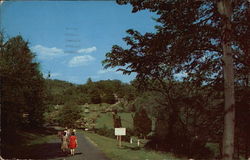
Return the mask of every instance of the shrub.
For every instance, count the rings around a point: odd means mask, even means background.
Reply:
[[[76,121],[80,119],[81,117],[82,119],[82,111],[81,107],[78,107],[80,106],[73,104],[75,103],[68,103],[63,106],[63,107],[59,112],[58,121],[59,119],[59,124],[64,127],[66,127],[66,126],[71,128],[75,128],[76,126]]]
[[[103,136],[111,138],[115,138],[114,131],[114,129],[108,128],[105,124],[102,128],[96,129],[96,133]]]
[[[139,108],[141,109],[137,112],[136,112],[133,120],[134,124],[135,132],[136,132],[138,136],[143,136],[145,137],[149,132],[150,134],[151,130],[152,122],[147,113],[145,109],[143,108]]]

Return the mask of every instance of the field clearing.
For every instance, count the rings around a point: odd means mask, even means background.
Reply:
[[[97,119],[96,124],[96,128],[101,128],[105,126],[108,128],[113,128],[113,118],[112,113],[108,112],[106,113],[100,113],[100,117],[98,118]],[[131,113],[118,113],[119,116],[121,116],[122,127],[129,128],[133,128],[133,122],[132,118]]]

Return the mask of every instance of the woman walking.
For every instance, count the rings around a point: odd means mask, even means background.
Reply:
[[[77,142],[77,138],[74,131],[73,133],[72,131],[72,133],[69,138],[69,146],[72,157],[75,153],[75,149],[78,145]]]
[[[62,141],[61,148],[63,152],[63,153],[67,153],[68,147],[68,140],[67,133],[65,132],[63,132]]]

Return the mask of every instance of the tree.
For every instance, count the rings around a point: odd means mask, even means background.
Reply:
[[[240,155],[240,153],[244,153],[244,156],[246,160],[249,156],[250,134],[250,130],[248,126],[250,125],[250,87],[244,86],[240,86],[242,87],[236,87],[236,103],[235,108],[236,112],[235,119],[235,127],[236,125],[235,132],[235,138],[236,136],[235,143],[235,153],[237,153],[237,157],[241,156]]]
[[[95,104],[97,104],[101,103],[101,99],[99,90],[97,89],[93,89],[90,94],[91,98],[91,102]]]
[[[242,52],[234,52],[234,57],[241,57],[244,55],[250,55],[244,42],[249,40],[246,29],[250,26],[245,21],[248,14],[249,3],[245,0],[234,2],[232,16],[232,37],[237,37],[237,33],[243,39],[228,39],[225,44],[225,37],[220,34],[229,35],[224,32],[228,28],[229,24],[224,25],[225,16],[218,13],[217,1],[152,1],[142,0],[138,1],[130,0],[119,0],[118,4],[125,4],[130,3],[133,8],[132,12],[135,12],[146,9],[156,13],[158,16],[155,20],[161,24],[156,27],[156,32],[142,34],[132,29],[127,30],[128,36],[123,39],[129,47],[125,49],[117,45],[113,46],[111,51],[106,54],[106,58],[103,62],[106,68],[119,66],[121,71],[126,74],[136,72],[138,81],[141,86],[154,83],[159,85],[152,85],[159,87],[150,88],[160,92],[167,97],[171,97],[171,86],[166,85],[166,83],[171,84],[175,78],[175,75],[179,73],[186,73],[184,80],[191,82],[198,86],[209,86],[213,87],[222,83],[224,62],[229,64],[229,70],[231,70],[229,60],[222,58],[226,44],[227,50],[233,46]],[[232,129],[228,135],[224,130],[224,137],[229,136],[230,142],[230,146],[233,147],[232,143],[233,129],[232,117],[225,120],[225,125]],[[232,159],[232,153],[228,153],[226,145],[224,145],[223,157]],[[231,89],[231,99],[226,97],[225,102],[226,106],[233,104],[233,93]],[[171,98],[168,98],[173,110],[175,106]],[[240,66],[247,66],[246,62],[250,60],[243,60]],[[237,68],[236,63],[241,62],[238,58],[232,67]],[[233,112],[228,113],[233,115]],[[231,86],[233,85],[231,79]],[[228,46],[231,40],[230,46]],[[228,150],[232,151],[232,148]],[[244,27],[239,26],[244,25]]]
[[[68,127],[73,128],[77,127],[76,125],[76,121],[82,118],[82,111],[81,107],[77,105],[72,102],[68,102],[70,103],[65,104],[61,110],[60,110],[58,118],[59,122],[60,125],[64,127]]]
[[[92,84],[93,82],[91,78],[88,78],[86,84]]]
[[[28,42],[24,40],[21,36],[18,36],[5,40],[2,33],[0,33],[0,88],[1,118],[1,154],[5,159],[5,157],[11,158],[12,155],[8,157],[12,151],[9,150],[10,146],[15,146],[17,141],[21,140],[19,135],[18,137],[18,131],[25,128],[31,128],[33,129],[39,127],[43,124],[43,114],[45,110],[44,100],[46,96],[44,80],[40,71],[39,70],[39,65],[34,59],[34,55],[29,48]]]
[[[1,44],[0,63],[1,83],[2,125],[2,130],[8,129],[21,128],[25,125],[38,126],[43,123],[43,113],[45,108],[44,101],[45,95],[45,91],[44,80],[40,71],[39,70],[39,64],[34,61],[34,54],[30,50],[26,41],[20,36],[17,36],[9,39],[5,42],[1,36]]]
[[[223,159],[227,160],[231,160],[233,159],[234,149],[234,144],[235,116],[235,107],[234,86],[234,82],[233,59],[233,55],[231,47],[231,23],[230,18],[231,20],[232,10],[231,1],[226,0],[221,0],[218,4],[218,8],[219,12],[223,15],[222,28],[222,39],[223,57],[224,67],[223,65],[224,71],[224,86],[225,102],[225,106],[224,110],[225,114],[224,121],[223,144]]]
[[[146,111],[142,106],[135,114],[133,121],[134,125],[134,129],[138,136],[142,136],[141,135],[145,137],[146,136],[151,132],[152,121],[151,120],[148,115]]]
[[[121,128],[122,127],[121,118],[117,113],[117,110],[114,110],[112,114],[113,114],[113,116],[114,128]]]
[[[110,104],[114,104],[116,101],[116,100],[113,93],[112,92],[108,92],[110,93],[107,93],[103,96],[102,101],[102,102]]]

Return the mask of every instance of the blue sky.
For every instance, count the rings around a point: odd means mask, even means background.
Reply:
[[[138,13],[131,13],[132,6],[128,5],[119,5],[112,1],[27,1],[4,2],[1,6],[1,29],[3,29],[7,36],[11,37],[20,34],[26,40],[30,42],[29,46],[37,56],[36,61],[40,62],[41,69],[45,77],[51,72],[51,79],[58,79],[67,81],[78,84],[84,84],[89,77],[94,81],[113,79],[118,79],[124,82],[128,82],[135,78],[135,74],[129,75],[124,75],[111,69],[104,70],[101,61],[105,59],[105,54],[111,50],[112,45],[117,44],[125,47],[126,46],[122,39],[126,34],[126,30],[131,28],[139,31],[143,33],[148,32],[154,32],[154,26],[157,23],[151,18],[156,16],[155,14],[147,11],[142,11]]]

